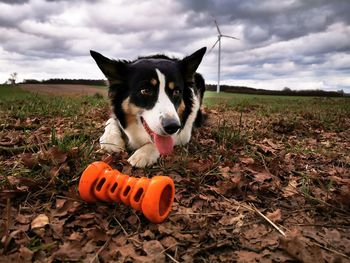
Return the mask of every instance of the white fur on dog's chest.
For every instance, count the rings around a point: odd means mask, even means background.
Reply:
[[[137,123],[132,124],[127,127],[124,131],[128,138],[127,148],[132,149],[130,150],[135,150],[148,143],[152,141],[149,135],[144,128],[141,122],[137,120]]]

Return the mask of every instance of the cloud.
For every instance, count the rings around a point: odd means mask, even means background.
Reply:
[[[62,0],[20,0],[15,1],[0,1],[0,67],[5,70],[0,71],[0,82],[5,81],[11,72],[18,72],[20,78],[78,77],[80,78],[103,77],[89,56],[89,50],[93,49],[113,58],[133,59],[140,55],[148,55],[154,53],[164,53],[180,57],[191,53],[203,46],[211,47],[217,39],[217,31],[212,17],[218,21],[221,31],[225,34],[237,37],[241,40],[222,39],[222,79],[224,83],[276,89],[286,86],[293,88],[312,88],[335,89],[339,87],[350,90],[349,76],[350,26],[350,6],[348,0],[282,0],[277,2],[273,0],[249,0],[245,1],[233,0],[182,0],[178,1],[164,0],[145,1],[137,0],[78,0],[74,1]],[[217,47],[206,55],[199,69],[210,83],[215,83],[217,76]]]
[[[15,4],[21,4],[26,3],[30,0],[1,0],[0,3]]]

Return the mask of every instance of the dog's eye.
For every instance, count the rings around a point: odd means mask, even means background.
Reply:
[[[145,88],[140,91],[141,95],[146,96],[151,96],[152,94],[152,90],[148,88]]]
[[[179,97],[181,95],[181,91],[177,89],[176,88],[173,92],[173,96],[175,97]]]

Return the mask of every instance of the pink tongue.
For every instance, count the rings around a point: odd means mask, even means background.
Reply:
[[[153,134],[153,138],[155,143],[158,150],[161,155],[166,155],[171,154],[174,146],[174,142],[172,137],[170,136],[162,136],[157,134]]]

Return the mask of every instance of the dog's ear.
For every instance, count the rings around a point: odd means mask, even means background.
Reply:
[[[123,82],[123,80],[125,76],[126,67],[126,63],[122,61],[120,61],[112,60],[104,56],[99,53],[92,50],[90,50],[90,53],[100,69],[110,82],[110,83],[117,82]]]
[[[193,53],[193,54],[186,57],[182,60],[180,62],[182,70],[186,80],[188,81],[192,81],[194,75],[198,67],[201,62],[204,55],[206,51],[206,47],[204,47]]]

